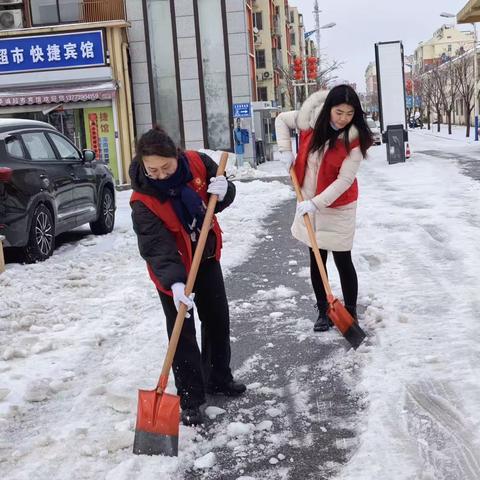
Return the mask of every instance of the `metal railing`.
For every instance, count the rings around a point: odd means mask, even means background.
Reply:
[[[126,13],[124,0],[83,0],[80,6],[80,22],[91,22],[115,20],[126,20]]]

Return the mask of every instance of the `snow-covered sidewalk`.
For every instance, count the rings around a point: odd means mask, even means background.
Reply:
[[[360,193],[357,234],[353,254],[359,277],[359,303],[367,307],[362,322],[370,337],[357,352],[349,352],[361,381],[357,394],[365,399],[367,410],[359,414],[359,448],[347,464],[338,471],[337,480],[479,480],[480,432],[478,414],[480,407],[478,319],[480,314],[478,236],[480,224],[480,184],[462,174],[455,160],[414,153],[434,148],[458,154],[477,152],[477,145],[414,133],[409,134],[413,155],[406,164],[387,165],[384,145],[372,148],[359,173]],[[196,468],[200,479],[214,479],[209,473],[212,466],[211,443],[204,442],[199,431],[181,426],[181,448],[179,458],[135,458],[131,453],[137,388],[151,388],[164,353],[166,338],[160,304],[139,256],[129,217],[128,192],[120,192],[118,220],[114,233],[103,238],[86,234],[81,241],[61,246],[47,263],[26,266],[10,264],[0,278],[0,464],[3,477],[14,480],[38,479],[179,480],[187,469]],[[282,182],[256,180],[238,183],[238,200],[219,218],[225,234],[223,265],[227,275],[250,256],[261,235],[262,221],[275,205],[294,200],[291,190]],[[290,479],[288,465],[268,465],[268,458],[260,478]],[[281,176],[282,165],[273,161],[258,169],[272,170]],[[328,265],[334,288],[340,292],[333,265]],[[299,388],[298,403],[308,402]],[[247,360],[240,369],[247,372],[252,364]],[[226,427],[235,432],[240,426],[227,423]],[[305,335],[312,335],[311,326],[306,323]],[[341,363],[341,351],[333,357]]]

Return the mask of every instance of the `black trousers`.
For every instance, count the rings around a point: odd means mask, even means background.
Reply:
[[[209,259],[201,263],[194,288],[195,296],[194,300],[201,323],[201,353],[197,342],[193,311],[190,311],[191,318],[185,319],[173,363],[173,370],[177,392],[180,397],[180,402],[183,409],[198,406],[205,402],[205,386],[213,386],[228,383],[233,379],[230,368],[231,351],[230,346],[230,332],[229,311],[223,276],[220,264],[216,259]],[[172,297],[159,291],[160,298],[166,318],[168,336],[171,337],[177,313]]]
[[[335,264],[339,273],[342,291],[345,305],[356,306],[358,293],[358,281],[356,271],[353,264],[351,256],[351,251],[334,252],[333,256]],[[326,302],[326,293],[321,278],[314,254],[310,247],[310,269],[312,285],[316,296],[317,303],[322,303]],[[326,264],[328,255],[328,251],[320,249],[321,257],[326,270]]]

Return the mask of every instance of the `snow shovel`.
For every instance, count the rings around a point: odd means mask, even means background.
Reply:
[[[137,417],[133,450],[133,454],[178,456],[178,444],[180,413],[180,397],[165,392],[172,364],[187,311],[187,305],[180,303],[173,331],[169,343],[166,355],[156,389],[152,390],[139,390],[138,397]],[[218,195],[210,195],[208,205],[189,273],[184,293],[188,296],[192,293],[209,230],[212,223],[215,207],[218,199]],[[223,175],[227,164],[228,154],[223,151],[217,172],[217,176]]]
[[[333,296],[325,269],[320,254],[313,228],[308,214],[304,214],[303,216],[312,248],[320,273],[326,294],[328,305],[327,314],[336,327],[355,350],[359,347],[366,335],[358,324],[338,299]],[[290,173],[292,181],[296,194],[298,202],[303,201],[303,197],[299,186],[297,177],[293,168],[291,168]]]

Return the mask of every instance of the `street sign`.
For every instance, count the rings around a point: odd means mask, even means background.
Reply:
[[[233,104],[233,117],[236,118],[246,118],[251,117],[251,108],[250,103],[237,103]]]

